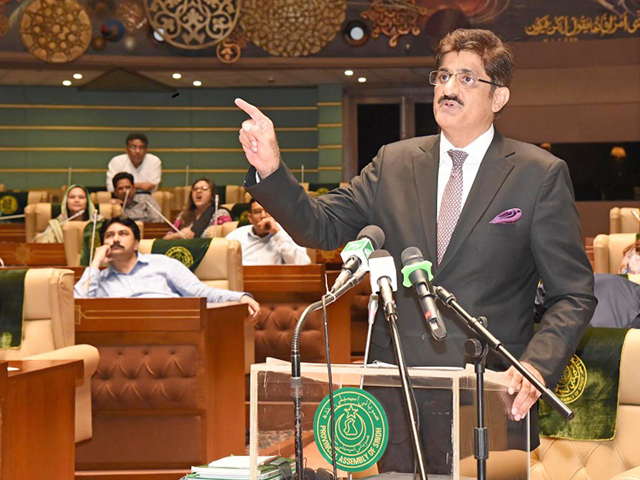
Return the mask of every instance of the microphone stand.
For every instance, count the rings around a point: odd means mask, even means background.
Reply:
[[[417,413],[411,396],[408,377],[407,368],[402,348],[397,322],[398,315],[395,301],[389,310],[385,309],[385,317],[390,326],[391,336],[399,371],[405,403],[407,408],[411,430],[411,436],[420,475],[422,480],[428,480],[428,476],[426,470],[422,447],[417,426]]]
[[[442,302],[454,311],[460,319],[466,322],[468,326],[476,337],[468,340],[464,350],[474,360],[477,384],[476,389],[477,411],[477,426],[474,433],[474,442],[475,450],[474,455],[477,461],[478,480],[487,480],[487,466],[486,461],[489,455],[488,446],[488,433],[484,423],[484,381],[485,361],[489,348],[497,353],[524,376],[541,394],[544,399],[559,413],[568,420],[574,419],[574,412],[557,397],[554,392],[537,379],[528,369],[505,348],[501,341],[494,336],[487,328],[487,319],[481,316],[477,319],[469,314],[456,300],[454,295],[440,286],[435,286],[436,293]]]
[[[291,354],[291,365],[292,369],[291,380],[291,394],[293,399],[294,409],[294,424],[295,446],[296,470],[297,480],[304,480],[303,436],[302,413],[302,398],[303,388],[301,373],[300,337],[308,316],[312,313],[323,308],[323,300],[311,304],[304,310],[295,327],[292,341]],[[365,271],[360,274],[357,272],[353,275],[338,289],[333,293],[328,293],[322,298],[327,297],[324,305],[328,305],[334,302],[363,279],[367,272]]]

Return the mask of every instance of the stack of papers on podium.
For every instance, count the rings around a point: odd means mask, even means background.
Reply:
[[[192,467],[192,474],[186,478],[203,479],[226,480],[249,480],[250,476],[250,456],[232,456],[234,455],[212,462],[208,465],[196,466]],[[260,456],[257,458],[258,470],[258,480],[279,480],[285,478],[277,465],[270,463],[281,457],[275,456]],[[291,467],[291,471],[295,473],[295,461],[288,459]]]

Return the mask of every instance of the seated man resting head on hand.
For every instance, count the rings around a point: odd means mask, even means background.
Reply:
[[[95,250],[93,261],[75,286],[75,298],[110,297],[129,297],[150,298],[173,297],[206,297],[208,302],[213,303],[235,301],[248,304],[251,317],[255,320],[259,313],[259,305],[249,294],[210,287],[202,283],[190,270],[177,260],[159,254],[141,254],[137,252],[140,239],[140,231],[135,222],[128,218],[114,217],[103,224],[99,234],[103,244]],[[104,264],[109,265],[103,271],[98,270]]]
[[[306,249],[297,245],[275,220],[256,200],[252,199],[250,203],[250,209],[248,217],[250,225],[240,227],[228,234],[226,238],[232,240],[237,240],[241,243],[243,265],[270,265],[289,264],[306,265],[311,263],[311,259],[307,254]]]
[[[134,178],[130,173],[124,172],[120,172],[114,176],[113,180],[114,192],[115,198],[111,199],[113,204],[118,204],[122,206],[122,211],[121,216],[136,221],[158,223],[164,222],[160,214],[161,208],[157,202],[148,192],[144,193],[136,193],[134,186]]]

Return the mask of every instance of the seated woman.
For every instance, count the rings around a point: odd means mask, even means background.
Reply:
[[[50,220],[46,230],[36,237],[35,243],[63,243],[62,225],[68,221],[86,221],[92,219],[95,208],[89,197],[89,193],[84,186],[76,185],[71,185],[66,191],[63,198],[61,206],[61,213],[54,219]],[[98,215],[98,221],[103,220],[102,216]],[[85,211],[81,214],[77,215],[80,211]]]
[[[176,220],[174,226],[183,234],[181,235],[175,231],[170,231],[163,237],[166,239],[173,239],[188,238],[201,238],[210,236],[207,231],[209,226],[222,224],[231,221],[231,214],[226,208],[219,208],[214,220],[216,188],[215,183],[205,178],[202,178],[195,181],[192,185],[188,203]]]
[[[640,239],[637,239],[635,242],[626,247],[623,251],[624,255],[619,271],[620,274],[640,274]]]

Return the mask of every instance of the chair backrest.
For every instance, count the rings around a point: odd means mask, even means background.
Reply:
[[[183,210],[187,204],[189,196],[190,188],[189,186],[179,186],[174,188],[174,190],[171,202],[171,209],[176,210]]]
[[[110,201],[112,197],[111,193],[107,191],[98,191],[96,192],[91,192],[90,194],[90,198],[92,202],[94,205],[110,203]]]
[[[640,221],[634,216],[632,212],[635,212],[636,215],[640,215],[640,209],[636,208],[623,207],[623,208],[615,207],[610,210],[610,234],[617,233],[638,233],[640,230]]]
[[[43,202],[47,202],[49,198],[49,194],[47,191],[39,190],[31,190],[28,192],[27,203],[29,205]]]
[[[51,203],[37,203],[28,205],[25,208],[25,229],[27,242],[32,242],[35,236],[45,231],[51,218]]]
[[[231,231],[235,230],[238,226],[239,221],[232,221],[219,225],[213,225],[207,228],[207,237],[214,238],[214,229],[215,231],[215,238],[223,238],[227,236]]]
[[[225,204],[245,203],[245,197],[247,193],[246,189],[242,186],[236,185],[225,185]]]
[[[152,193],[151,195],[156,201],[161,208],[161,213],[168,219],[170,219],[173,199],[175,195],[169,191],[163,191],[159,190]]]
[[[635,242],[636,237],[636,233],[620,233],[608,235],[604,234],[597,235],[594,240],[594,273],[618,273],[624,255],[623,251],[626,247]]]
[[[42,353],[48,352],[75,344],[74,321],[74,299],[73,294],[74,280],[73,271],[50,268],[29,269],[25,278],[24,316],[23,335],[22,346],[17,349],[0,350],[0,360],[19,359]]]
[[[77,222],[68,222],[62,226],[65,255],[68,266],[80,266],[82,253],[83,234],[85,226],[91,222],[89,221]],[[140,230],[142,236],[144,233],[144,226],[142,222],[136,222]]]
[[[211,241],[210,246],[200,264],[194,273],[205,285],[237,291],[243,291],[242,258],[240,244],[234,240],[228,240],[224,238],[216,238]],[[140,253],[146,254],[151,253],[152,247],[154,240],[148,239],[144,239],[140,241],[139,249]]]
[[[541,446],[532,453],[533,466],[530,479],[535,480],[609,480],[630,469],[640,466],[640,393],[640,378],[637,367],[640,363],[640,330],[634,328],[628,332],[622,355],[620,374],[619,401],[615,438],[610,441],[577,441],[547,438],[541,437]],[[623,478],[638,478],[635,475]]]
[[[112,204],[110,202],[106,203],[100,203],[98,207],[99,212],[103,217],[107,219],[112,218],[118,216],[122,213],[122,206],[118,204]]]

